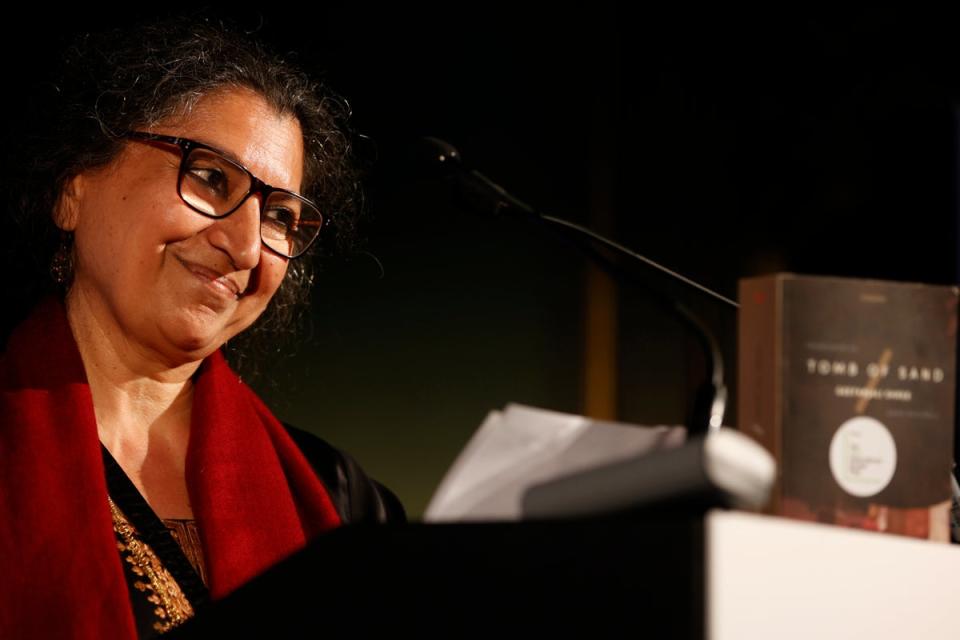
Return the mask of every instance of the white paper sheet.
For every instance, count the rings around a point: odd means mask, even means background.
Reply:
[[[684,442],[687,431],[682,427],[653,426],[647,427],[592,420],[583,416],[561,413],[512,403],[502,411],[491,412],[453,464],[433,496],[424,516],[426,522],[466,520],[516,520],[521,518],[521,499],[527,488],[553,478],[607,463],[635,457],[661,448],[678,446]]]

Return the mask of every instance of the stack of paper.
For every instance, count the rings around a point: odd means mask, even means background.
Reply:
[[[617,423],[597,421],[584,417],[511,404],[502,411],[491,412],[452,466],[432,498],[424,517],[427,522],[458,520],[515,520],[521,518],[521,504],[524,493],[529,487],[557,478],[610,463],[629,460],[658,449],[673,448],[683,444],[686,437],[686,428],[674,426],[641,427]]]

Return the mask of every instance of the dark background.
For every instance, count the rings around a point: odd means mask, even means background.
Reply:
[[[939,283],[957,282],[956,127],[960,45],[952,15],[876,9],[845,12],[631,11],[632,18],[611,2],[557,3],[537,9],[518,2],[385,7],[355,2],[326,4],[308,11],[223,12],[308,68],[351,102],[367,172],[368,213],[364,251],[327,261],[316,290],[312,327],[291,357],[271,367],[256,385],[280,417],[318,433],[353,453],[369,471],[396,490],[414,516],[420,513],[443,473],[488,411],[513,401],[569,412],[582,412],[584,261],[571,245],[528,222],[472,216],[460,210],[410,162],[410,145],[423,135],[442,137],[458,147],[466,161],[542,211],[601,228],[624,244],[734,299],[738,278],[776,270]],[[622,420],[647,424],[683,422],[698,359],[685,332],[635,287],[619,291],[618,414]],[[37,10],[5,34],[6,100],[15,114],[19,91],[54,60],[65,39],[74,33],[161,14],[73,11],[50,16]],[[699,312],[721,341],[734,383],[736,314],[732,308],[654,275],[646,279]]]

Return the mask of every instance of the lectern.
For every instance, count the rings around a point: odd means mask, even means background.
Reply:
[[[336,530],[203,612],[173,635],[182,638],[219,637],[320,638],[359,634],[448,638],[504,635],[665,638],[708,638],[715,640],[818,638],[956,638],[956,607],[950,578],[960,574],[960,550],[942,544],[730,511],[668,513],[547,522],[351,527]]]

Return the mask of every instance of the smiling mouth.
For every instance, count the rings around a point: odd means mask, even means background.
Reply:
[[[185,260],[178,257],[177,260],[189,271],[201,280],[220,295],[234,299],[238,299],[242,296],[244,292],[234,280],[223,274],[217,271],[196,263]]]

